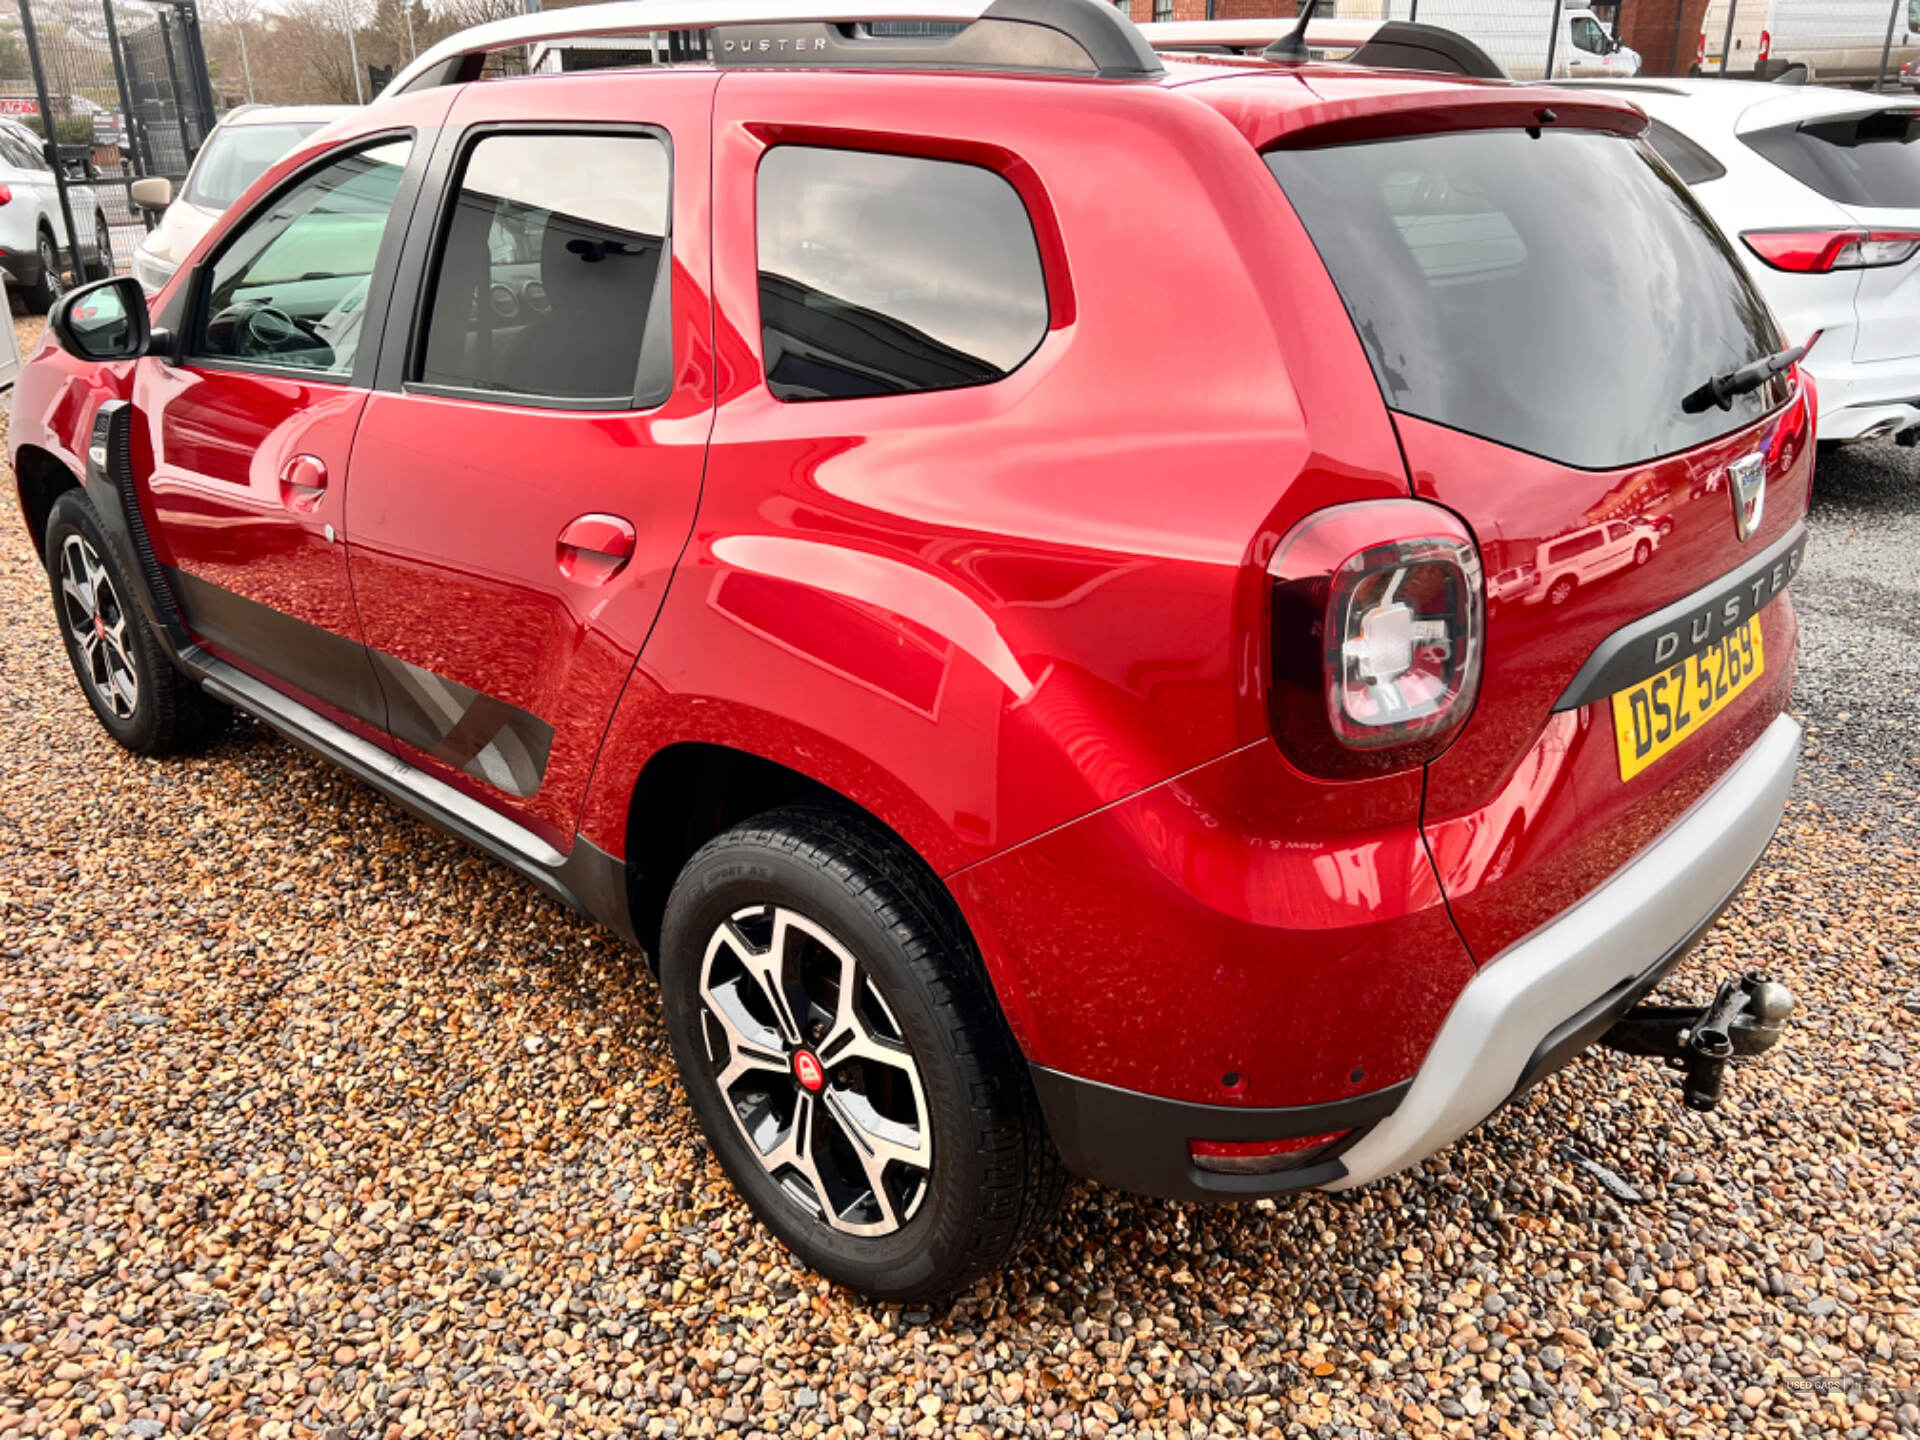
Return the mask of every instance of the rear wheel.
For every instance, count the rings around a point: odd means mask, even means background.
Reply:
[[[935,1299],[1004,1264],[1054,1209],[1065,1183],[1019,1055],[994,1002],[978,955],[934,877],[891,836],[864,818],[807,806],[771,812],[716,838],[690,860],[675,885],[662,930],[661,971],[670,1035],[697,1117],[729,1177],[759,1217],[812,1269],[865,1295],[895,1301]]]
[[[1550,605],[1556,607],[1564,605],[1572,596],[1576,587],[1576,583],[1571,576],[1563,576],[1556,580],[1548,591],[1547,599]]]
[[[61,270],[58,250],[50,233],[41,229],[37,234],[36,248],[40,274],[35,283],[24,291],[25,304],[31,313],[46,314],[64,291],[65,283]]]
[[[167,660],[132,600],[133,592],[115,561],[90,503],[78,489],[69,489],[54,502],[47,524],[45,560],[70,662],[83,691],[103,726],[124,748],[141,755],[160,755],[202,744],[224,730],[232,712],[203,692]]]
[[[95,220],[93,253],[87,262],[85,268],[88,280],[109,279],[115,272],[112,251],[111,231],[103,212],[96,212]]]

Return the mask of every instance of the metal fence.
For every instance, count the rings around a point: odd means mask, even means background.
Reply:
[[[213,100],[196,11],[188,0],[0,0],[0,112],[35,133],[46,149],[66,229],[75,240],[64,257],[75,276],[111,273],[125,266],[140,230],[154,220],[133,204],[129,186],[144,175],[166,176],[178,186],[214,123]]]

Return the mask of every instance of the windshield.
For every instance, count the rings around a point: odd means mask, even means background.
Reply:
[[[278,124],[230,125],[217,128],[202,150],[190,175],[184,199],[205,209],[224,210],[271,165],[294,148],[297,143],[321,128],[321,122],[291,122]]]
[[[1594,469],[1618,468],[1702,444],[1748,423],[1785,400],[1784,380],[1733,399],[1731,409],[1687,415],[1680,402],[1710,378],[1784,348],[1772,318],[1722,238],[1676,178],[1639,142],[1597,132],[1513,130],[1448,133],[1336,147],[1271,152],[1266,158],[1339,288],[1389,407],[1569,465]]]

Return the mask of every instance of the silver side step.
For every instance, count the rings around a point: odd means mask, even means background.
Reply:
[[[431,823],[446,827],[552,888],[551,874],[533,873],[558,871],[568,858],[537,835],[226,662],[195,646],[180,657],[197,674],[208,694],[258,718],[292,740],[383,791]]]

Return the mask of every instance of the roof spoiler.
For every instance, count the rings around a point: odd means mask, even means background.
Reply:
[[[1404,21],[1329,19],[1310,19],[1304,39],[1310,50],[1351,50],[1348,60],[1361,66],[1416,70],[1489,79],[1510,79],[1506,71],[1481,47],[1461,34],[1443,27]],[[1296,25],[1286,17],[1262,19],[1158,22],[1138,26],[1140,33],[1156,52],[1198,52],[1257,54],[1293,33]]]
[[[387,96],[479,79],[488,55],[501,50],[593,38],[702,32],[707,56],[717,65],[816,66],[839,64],[917,68],[1033,70],[1117,79],[1157,78],[1164,68],[1129,20],[1104,0],[844,0],[727,0],[617,0],[607,3],[531,13],[475,26],[440,41],[404,68],[383,93]],[[900,34],[890,22],[934,22],[950,33]]]

